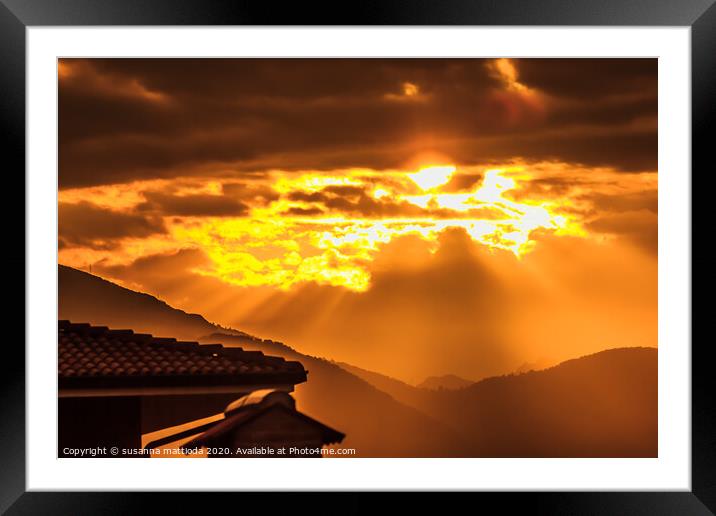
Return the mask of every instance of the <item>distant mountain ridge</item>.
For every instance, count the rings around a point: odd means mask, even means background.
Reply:
[[[465,379],[453,374],[448,374],[440,376],[429,376],[421,383],[416,386],[419,388],[434,390],[438,390],[442,389],[453,390],[463,388],[475,383],[474,381]]]
[[[308,382],[296,386],[295,397],[301,410],[348,434],[342,445],[358,449],[358,456],[371,457],[416,457],[460,457],[468,445],[468,440],[450,426],[399,400],[334,362],[318,357],[303,354],[281,343],[216,333],[202,338],[203,343],[217,342],[228,346],[240,344],[242,348],[281,356],[287,359],[300,361],[308,372]]]
[[[343,367],[388,393],[397,400],[451,426],[470,441],[464,452],[467,457],[655,457],[658,449],[658,349],[633,347],[610,349],[566,361],[546,369],[512,373],[484,379],[459,389],[434,390],[415,387],[390,377],[342,363]]]
[[[656,457],[658,448],[658,350],[654,348],[633,347],[610,349],[567,361],[544,370],[489,378],[457,391],[433,391],[432,397],[425,398],[419,409],[474,436],[470,452],[471,456],[502,457]]]
[[[296,387],[295,397],[300,410],[347,434],[342,446],[355,448],[357,457],[459,457],[468,444],[455,430],[415,409],[401,403],[362,379],[326,360],[302,354],[280,342],[259,339],[242,332],[213,325],[200,316],[178,310],[151,296],[130,290],[92,275],[60,265],[59,311],[61,319],[126,328],[159,336],[178,337],[208,343],[220,343],[300,361],[308,371],[308,381]]]
[[[305,355],[282,343],[258,338],[236,330],[222,328],[207,321],[202,316],[178,310],[151,296],[129,290],[81,271],[59,266],[59,316],[74,321],[128,328],[161,336],[170,336],[237,346],[300,361],[309,372],[309,381],[296,387],[296,399],[307,413],[348,434],[344,445],[357,448],[358,456],[391,457],[656,457],[658,444],[657,348],[624,348],[612,349],[567,361],[547,369],[488,378],[457,389],[429,389],[412,386],[390,377],[347,364]]]

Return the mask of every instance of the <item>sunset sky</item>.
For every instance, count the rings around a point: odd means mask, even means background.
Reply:
[[[512,371],[525,364],[544,365],[618,346],[657,346],[657,61],[653,59],[91,59],[64,59],[59,61],[59,261],[162,299],[218,323],[284,342],[306,353],[346,362],[416,383],[431,375],[453,373],[471,379]]]

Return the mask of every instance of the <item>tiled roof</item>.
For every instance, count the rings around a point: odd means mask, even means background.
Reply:
[[[135,333],[131,330],[111,330],[106,327],[59,321],[58,348],[58,372],[60,389],[154,387],[186,387],[244,385],[293,384],[306,381],[307,373],[299,362],[285,360],[279,357],[267,356],[260,352],[226,347],[219,344],[200,344],[196,342],[182,342],[172,338],[156,338],[151,335]]]

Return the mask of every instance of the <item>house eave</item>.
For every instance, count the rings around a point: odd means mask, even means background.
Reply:
[[[294,384],[244,384],[197,386],[162,386],[152,387],[100,388],[60,388],[58,394],[60,398],[135,396],[143,397],[148,396],[189,395],[222,394],[234,393],[239,394],[261,389],[275,389],[290,392],[294,392]]]

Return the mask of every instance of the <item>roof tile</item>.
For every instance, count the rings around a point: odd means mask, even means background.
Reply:
[[[112,330],[103,326],[92,326],[86,323],[79,324],[60,320],[58,324],[58,371],[60,388],[94,388],[165,386],[183,386],[300,383],[306,380],[306,372],[299,362],[287,361],[280,357],[266,356],[256,351],[245,351],[240,348],[226,348],[219,344],[203,344],[181,341],[170,338],[157,338],[147,334],[136,334],[131,330]]]

